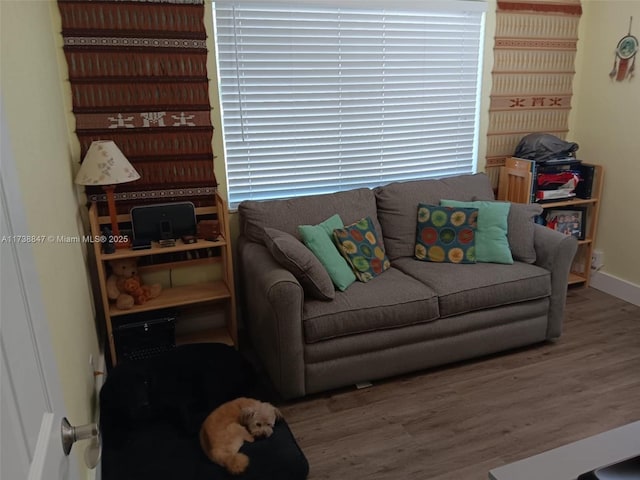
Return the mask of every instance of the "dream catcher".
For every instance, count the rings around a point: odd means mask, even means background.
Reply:
[[[621,38],[617,45],[615,52],[616,55],[613,68],[609,75],[611,79],[615,79],[617,81],[622,81],[627,78],[630,80],[634,75],[635,63],[635,58],[639,45],[638,40],[635,36],[631,35],[631,29],[633,17],[630,17],[629,32],[628,34]]]

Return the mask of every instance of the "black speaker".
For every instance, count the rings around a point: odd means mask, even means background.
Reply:
[[[155,241],[179,238],[184,235],[196,235],[196,223],[195,208],[193,202],[176,202],[174,203],[166,203],[132,208],[130,213],[132,222],[133,236],[135,240],[146,240]]]

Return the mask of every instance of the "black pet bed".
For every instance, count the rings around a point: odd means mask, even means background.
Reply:
[[[292,480],[305,479],[308,473],[308,463],[285,421],[279,420],[271,437],[244,444],[240,450],[250,458],[249,468],[241,475],[234,476],[209,460],[200,448],[198,434],[201,423],[211,411],[221,404],[238,397],[245,396],[265,400],[256,390],[256,376],[249,364],[234,348],[225,345],[212,343],[181,346],[158,357],[119,365],[111,370],[100,394],[101,409],[100,424],[103,439],[102,462],[102,480],[203,480],[236,479]]]

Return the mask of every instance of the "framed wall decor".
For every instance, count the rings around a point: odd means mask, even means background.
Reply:
[[[550,208],[545,210],[545,221],[547,227],[565,234],[574,236],[579,240],[584,240],[586,235],[586,207],[563,207],[561,208]]]

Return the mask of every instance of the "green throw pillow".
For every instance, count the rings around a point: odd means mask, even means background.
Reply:
[[[482,201],[464,202],[452,200],[441,200],[440,205],[445,206],[468,208],[478,208],[478,222],[476,234],[476,258],[478,262],[510,264],[513,264],[513,260],[507,237],[508,225],[508,218],[510,207],[510,202]]]
[[[354,274],[347,262],[340,254],[336,246],[333,241],[333,231],[345,227],[339,215],[337,214],[317,225],[304,225],[298,226],[299,233],[304,243],[314,254],[320,261],[327,271],[332,281],[337,288],[342,291],[346,290],[356,279]]]
[[[370,217],[366,217],[351,225],[333,231],[334,239],[339,250],[350,265],[358,280],[362,282],[367,282],[382,273],[390,267],[390,262],[386,255],[384,250],[378,241],[373,223]]]
[[[419,260],[442,263],[476,263],[475,231],[478,214],[478,208],[459,208],[439,206],[420,203],[418,206],[417,233],[415,248],[415,257]]]

